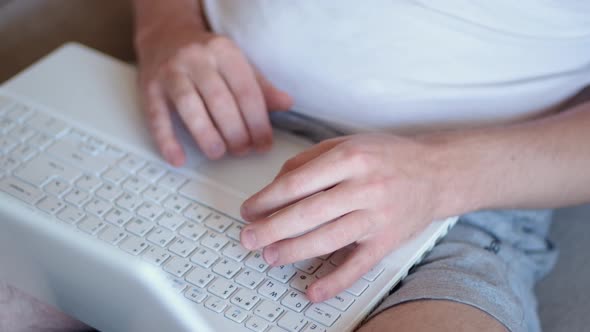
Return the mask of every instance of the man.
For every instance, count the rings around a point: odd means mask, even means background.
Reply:
[[[552,267],[556,254],[546,237],[551,215],[549,210],[504,210],[500,209],[546,209],[590,201],[590,150],[584,143],[590,141],[590,103],[567,108],[566,102],[590,82],[590,5],[573,1],[557,4],[538,1],[453,2],[447,1],[326,1],[136,0],[136,37],[143,104],[154,137],[164,158],[173,165],[182,166],[185,155],[172,130],[170,115],[177,112],[205,155],[215,160],[226,154],[264,153],[272,141],[269,111],[296,110],[272,115],[277,125],[288,127],[312,118],[326,129],[310,133],[321,138],[336,132],[351,134],[325,140],[288,161],[272,183],[243,203],[242,217],[252,223],[241,233],[242,244],[249,249],[262,249],[266,261],[274,266],[322,255],[349,245],[354,248],[343,265],[311,286],[307,294],[312,301],[324,301],[348,287],[388,253],[428,225],[429,221],[455,215],[464,215],[450,234],[375,312],[361,331],[540,331],[532,285]]]

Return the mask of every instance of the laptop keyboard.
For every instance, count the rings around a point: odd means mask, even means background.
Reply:
[[[274,267],[267,265],[259,251],[249,252],[240,245],[239,236],[244,223],[201,203],[195,192],[190,178],[175,172],[161,163],[146,160],[92,136],[13,98],[0,96],[0,190],[98,239],[162,268],[167,273],[172,287],[187,299],[254,331],[324,331],[333,325],[382,272],[383,268],[378,266],[340,295],[323,303],[311,304],[303,293],[313,281],[327,274],[343,262],[346,252],[342,251],[289,265]]]

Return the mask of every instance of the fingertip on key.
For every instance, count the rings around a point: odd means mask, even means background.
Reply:
[[[244,229],[241,234],[241,242],[243,247],[249,250],[255,250],[256,248],[256,236],[254,231],[250,229]]]

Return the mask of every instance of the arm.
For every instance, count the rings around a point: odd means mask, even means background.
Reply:
[[[474,129],[404,138],[388,134],[362,134],[325,141],[287,161],[273,182],[248,199],[242,206],[242,216],[251,223],[243,228],[241,235],[242,245],[251,250],[263,248],[264,259],[273,266],[282,265],[332,252],[353,243],[354,249],[338,269],[313,283],[306,292],[312,301],[321,302],[347,288],[390,252],[426,227],[431,221],[482,209],[503,208],[549,208],[590,201],[590,103],[546,118],[503,127]]]
[[[590,201],[590,101],[562,113],[525,123],[504,127],[475,130],[435,135],[427,139],[440,146],[439,158],[447,160],[451,191],[456,191],[449,197],[455,197],[463,202],[449,202],[447,213],[460,213],[483,209],[510,208],[552,208],[581,203]]]

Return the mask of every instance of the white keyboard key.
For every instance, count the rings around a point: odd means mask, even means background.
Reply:
[[[354,297],[346,292],[343,292],[330,299],[325,301],[324,303],[328,304],[333,307],[339,310],[344,312],[345,311],[354,303],[355,299]]]
[[[9,156],[0,156],[0,174],[2,174],[2,172],[10,172],[17,168],[20,164],[20,162],[16,159]]]
[[[163,248],[165,247],[174,239],[175,235],[170,231],[160,227],[158,227],[152,231],[147,238],[148,240],[154,244]]]
[[[136,212],[139,216],[144,218],[150,221],[155,221],[163,212],[164,214],[164,209],[157,205],[149,202],[144,202],[146,203],[141,204],[137,210]]]
[[[305,260],[294,263],[294,266],[298,269],[309,274],[312,274],[322,265],[323,261],[317,258],[311,258]]]
[[[90,196],[87,192],[77,189],[72,189],[64,198],[65,200],[71,204],[72,204],[78,207],[82,207],[86,201],[87,202],[90,198]]]
[[[125,225],[126,223],[130,221],[133,216],[132,214],[124,210],[116,208],[115,208],[106,214],[105,219],[108,222],[116,226],[121,227]]]
[[[15,139],[10,137],[0,137],[0,153],[1,153],[7,154],[8,153],[18,146],[19,142]]]
[[[70,188],[69,184],[65,181],[61,179],[57,178],[58,179],[53,179],[51,180],[44,186],[44,190],[48,193],[59,197],[60,196],[64,193]]]
[[[244,269],[238,276],[235,280],[239,284],[250,289],[255,289],[259,284],[263,282],[265,278],[264,274],[263,274],[259,272],[247,269]]]
[[[314,320],[325,326],[329,327],[335,323],[340,316],[337,310],[325,304],[321,303],[315,303],[310,306],[305,312],[305,316]]]
[[[170,212],[164,212],[158,221],[158,224],[170,230],[175,231],[185,223],[185,219],[178,215],[174,213]],[[187,230],[188,233],[191,230]],[[189,237],[190,239],[190,236],[186,236]]]
[[[67,181],[67,182],[71,182],[82,174],[80,171],[43,155],[39,155],[28,162],[22,167],[15,171],[15,175],[23,180],[28,182],[36,186],[40,186],[53,177],[58,177]]]
[[[266,321],[261,318],[256,316],[251,316],[245,324],[246,327],[251,330],[257,332],[262,332],[266,331],[269,325]]]
[[[196,286],[201,288],[205,288],[215,277],[213,273],[208,270],[203,269],[199,267],[195,267],[186,277],[186,281]]]
[[[155,182],[166,173],[166,170],[163,168],[153,164],[149,164],[142,169],[137,173],[139,177],[147,181],[151,182]]]
[[[13,138],[22,142],[24,142],[35,136],[38,132],[35,130],[25,125],[21,125],[13,129],[9,134]],[[32,146],[37,147],[36,145],[30,144]]]
[[[239,243],[232,241],[223,249],[223,254],[227,257],[236,261],[240,262],[248,255],[250,251],[249,251],[243,247]]]
[[[198,248],[196,252],[191,256],[190,260],[195,263],[205,268],[209,268],[210,267],[216,262],[219,257],[213,252],[207,249],[203,248]]]
[[[313,322],[312,322],[306,326],[302,332],[326,332],[326,329],[317,324]]]
[[[200,225],[190,222],[186,222],[182,228],[181,228],[179,234],[193,241],[196,241],[206,233],[208,231],[201,225]],[[160,220],[160,224],[162,224],[162,220]]]
[[[38,208],[43,211],[52,215],[58,213],[61,209],[65,207],[65,203],[61,200],[53,196],[47,196],[47,197],[41,200],[37,205]]]
[[[229,259],[221,259],[218,263],[213,266],[213,272],[214,272],[226,278],[230,279],[234,277],[240,270],[242,265],[236,262]]]
[[[14,129],[16,126],[17,125],[15,121],[5,118],[0,118],[0,133],[7,133]]]
[[[110,145],[105,148],[104,155],[113,160],[114,161],[118,161],[127,155],[126,154],[120,149],[116,147]]]
[[[282,300],[281,302],[284,306],[293,310],[297,312],[302,312],[310,302],[305,295],[305,294],[296,290],[290,290],[287,294]]]
[[[135,194],[139,194],[147,188],[149,184],[148,182],[139,178],[135,176],[132,176],[125,180],[122,185],[122,188]]]
[[[21,122],[25,121],[29,118],[34,115],[34,112],[29,106],[20,104],[16,104],[9,108],[5,116],[7,118],[13,121],[17,122]]]
[[[361,279],[359,279],[349,288],[346,291],[351,294],[358,297],[359,296],[369,287],[369,283],[365,280]]]
[[[118,245],[127,235],[126,233],[118,228],[113,226],[107,225],[99,236],[100,239],[112,245]]]
[[[94,137],[89,137],[86,143],[94,147],[94,149],[99,150],[104,150],[107,146],[107,144],[105,142],[98,138]]]
[[[250,311],[261,299],[259,295],[252,291],[245,289],[241,289],[232,297],[231,302],[237,306],[245,310]]]
[[[163,204],[165,208],[170,209],[177,213],[182,213],[182,212],[191,202],[191,201],[185,198],[178,195],[172,195],[166,199]]]
[[[368,272],[362,278],[368,281],[371,282],[375,281],[384,270],[384,268],[382,264],[380,263],[375,266]]]
[[[245,262],[246,266],[250,267],[259,272],[263,272],[266,271],[269,266],[264,260],[260,251],[255,251],[257,252],[252,252]]]
[[[74,224],[79,222],[85,215],[83,211],[77,208],[70,205],[66,205],[64,209],[60,211],[57,215],[58,218],[63,221],[70,224]]]
[[[172,257],[164,266],[164,270],[169,273],[179,278],[184,276],[193,266],[188,260],[176,257]]]
[[[124,159],[119,162],[119,167],[131,173],[134,173],[145,165],[145,161],[138,157],[131,154],[128,154]]]
[[[75,183],[78,188],[87,191],[93,191],[99,187],[102,183],[97,177],[90,175],[82,175]]]
[[[34,187],[27,183],[21,181],[11,177],[0,180],[0,190],[28,204],[33,205],[39,201],[44,195],[42,191]]]
[[[82,169],[91,174],[99,174],[105,171],[113,161],[108,159],[102,154],[95,155],[90,153],[83,148],[84,143],[76,142],[69,139],[61,139],[50,146],[47,150],[47,152],[72,166],[75,166]]]
[[[315,280],[313,277],[303,272],[298,271],[292,280],[290,286],[304,293],[306,292],[308,288]]]
[[[186,178],[178,174],[167,172],[158,182],[158,184],[170,190],[175,191],[179,189],[187,180]]]
[[[177,293],[182,293],[187,286],[187,283],[181,278],[175,277],[171,275],[167,275],[166,279],[169,281],[169,284],[172,290],[173,290]]]
[[[287,331],[282,328],[275,326],[270,326],[269,330],[266,332],[285,332]]]
[[[223,278],[216,278],[211,284],[208,288],[209,292],[219,297],[224,299],[228,299],[237,289],[233,282],[234,281],[227,280]]]
[[[217,313],[220,313],[224,311],[227,306],[227,304],[222,300],[215,297],[209,297],[205,302],[205,307]]]
[[[258,293],[274,301],[278,301],[281,296],[287,291],[286,287],[274,280],[270,279],[266,279],[263,283],[258,289]]]
[[[218,232],[222,233],[224,232],[232,225],[233,221],[229,218],[220,214],[216,213],[215,213],[206,219],[205,224],[208,227]]]
[[[206,299],[207,295],[206,291],[196,287],[189,287],[185,293],[185,297],[190,300],[196,303],[201,303]]]
[[[144,198],[148,199],[157,203],[161,203],[169,194],[168,190],[163,187],[154,185],[150,185],[147,189],[146,188],[142,194]]]
[[[278,326],[283,328],[290,332],[299,332],[309,321],[300,315],[290,311],[288,311],[278,320]]]
[[[154,224],[152,223],[139,218],[133,218],[130,222],[126,224],[125,229],[131,233],[140,237],[144,237],[154,226]]]
[[[10,152],[10,156],[20,161],[26,161],[32,158],[37,152],[36,148],[33,147],[27,144],[21,144],[21,145],[17,147]]]
[[[138,196],[133,194],[128,193],[124,193],[121,197],[116,200],[116,205],[120,207],[129,211],[133,211],[141,204],[143,200]]]
[[[273,267],[268,271],[268,275],[272,278],[283,283],[287,283],[296,273],[297,271],[293,265],[289,264],[290,265],[283,265],[275,267]]]
[[[238,323],[243,323],[248,316],[248,312],[244,310],[236,307],[235,306],[231,306],[225,313],[225,317],[226,317]]]
[[[39,149],[44,149],[48,146],[53,143],[53,138],[50,136],[44,133],[38,133],[26,141],[29,145],[37,147]]]
[[[93,236],[97,234],[98,232],[104,228],[106,224],[101,220],[93,216],[88,216],[85,218],[77,224],[77,227],[84,232]]]
[[[55,137],[59,136],[67,131],[67,125],[62,121],[39,112],[38,112],[27,120],[27,124],[32,127],[49,135]]]
[[[108,202],[104,200],[97,198],[95,198],[89,201],[85,206],[85,211],[96,216],[101,217],[109,211],[112,207],[112,205]]]
[[[284,311],[284,310],[281,306],[276,304],[271,301],[267,300],[263,300],[254,310],[254,314],[270,322],[274,322]]]
[[[226,234],[229,238],[233,239],[239,242],[240,240],[240,234],[243,228],[243,225],[237,222],[236,222],[227,230]]]
[[[212,210],[208,208],[197,203],[192,203],[184,212],[184,216],[188,218],[193,221],[201,223],[202,222],[208,217],[212,214]]]
[[[123,194],[123,191],[111,184],[108,183],[103,185],[95,192],[96,196],[97,196],[110,202],[114,202],[117,198]]]
[[[201,244],[206,247],[214,250],[217,251],[221,250],[229,241],[224,235],[217,234],[212,232],[210,232],[201,240]]]
[[[197,249],[197,246],[195,242],[179,237],[173,241],[173,242],[168,249],[172,252],[181,257],[185,258],[189,256],[193,252]]]
[[[117,167],[116,167],[108,169],[102,176],[103,178],[104,179],[118,185],[124,181],[128,175],[128,173],[121,169]]]

